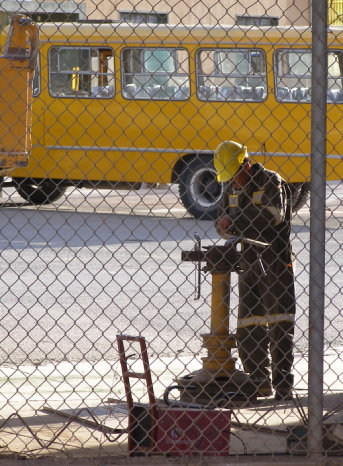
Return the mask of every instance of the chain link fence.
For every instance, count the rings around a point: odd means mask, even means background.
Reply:
[[[253,4],[244,0],[226,6],[221,2],[83,1],[43,2],[1,2],[1,44],[4,57],[10,48],[9,64],[2,68],[3,87],[1,93],[2,148],[9,137],[13,165],[2,164],[0,242],[1,246],[0,370],[1,402],[0,443],[2,458],[46,458],[50,461],[124,464],[136,461],[160,464],[171,462],[269,462],[326,461],[343,453],[341,356],[342,338],[342,205],[343,31],[341,0],[327,2],[259,0]],[[6,72],[32,65],[29,33],[23,46],[17,37],[7,49],[8,21],[15,12],[28,17],[38,25],[39,49],[32,86],[31,148],[28,164],[17,156],[16,140],[23,142],[10,111],[25,99]],[[30,118],[21,104],[19,119]]]

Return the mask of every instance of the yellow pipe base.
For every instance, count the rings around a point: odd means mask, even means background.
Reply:
[[[221,335],[205,334],[202,335],[203,341],[203,347],[207,349],[207,357],[202,358],[203,364],[203,369],[214,373],[217,375],[225,375],[236,370],[236,365],[235,367],[236,358],[231,357],[231,350],[236,347],[235,335]]]
[[[209,349],[221,351],[222,350],[230,353],[231,349],[236,347],[236,335],[232,334],[221,335],[215,334],[202,334],[201,336],[203,339],[203,347]]]

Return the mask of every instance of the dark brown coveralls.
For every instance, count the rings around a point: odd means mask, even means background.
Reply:
[[[243,273],[239,275],[239,300],[237,337],[239,354],[245,371],[258,381],[267,381],[269,377],[269,367],[268,348],[270,352],[272,361],[272,383],[277,392],[289,392],[293,385],[293,376],[291,372],[293,361],[293,344],[295,309],[294,279],[292,263],[292,253],[290,241],[291,219],[291,197],[288,185],[277,173],[268,170],[258,163],[251,167],[251,179],[243,190],[233,193],[229,185],[222,199],[219,217],[227,213],[232,223],[231,233],[272,244],[266,250],[242,243],[242,248],[244,252],[242,265]],[[260,253],[266,274],[265,278],[257,261],[257,253]]]

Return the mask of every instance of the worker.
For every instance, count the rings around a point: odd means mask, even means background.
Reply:
[[[278,173],[268,170],[258,163],[252,164],[246,147],[234,141],[225,141],[218,146],[214,155],[214,163],[217,173],[217,180],[225,185],[216,226],[217,232],[226,239],[228,235],[236,235],[270,244],[264,249],[242,241],[242,272],[239,276],[239,299],[237,333],[238,350],[245,372],[249,373],[256,388],[256,396],[270,396],[275,388],[275,400],[292,400],[293,378],[292,374],[295,309],[293,258],[290,240],[291,222],[291,193],[287,184]],[[269,351],[271,358],[271,381]]]

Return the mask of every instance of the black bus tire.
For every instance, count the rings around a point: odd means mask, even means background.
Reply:
[[[62,197],[66,190],[66,187],[62,187],[57,184],[51,180],[43,180],[38,182],[34,182],[33,180],[18,179],[14,179],[14,183],[15,183],[18,194],[25,200],[35,205],[42,205],[51,203],[57,200]]]
[[[217,218],[219,205],[223,191],[223,185],[217,182],[216,177],[216,171],[213,164],[213,157],[209,155],[201,155],[188,160],[185,165],[179,177],[179,192],[181,200],[184,206],[191,215],[197,219],[206,220],[213,220]]]

